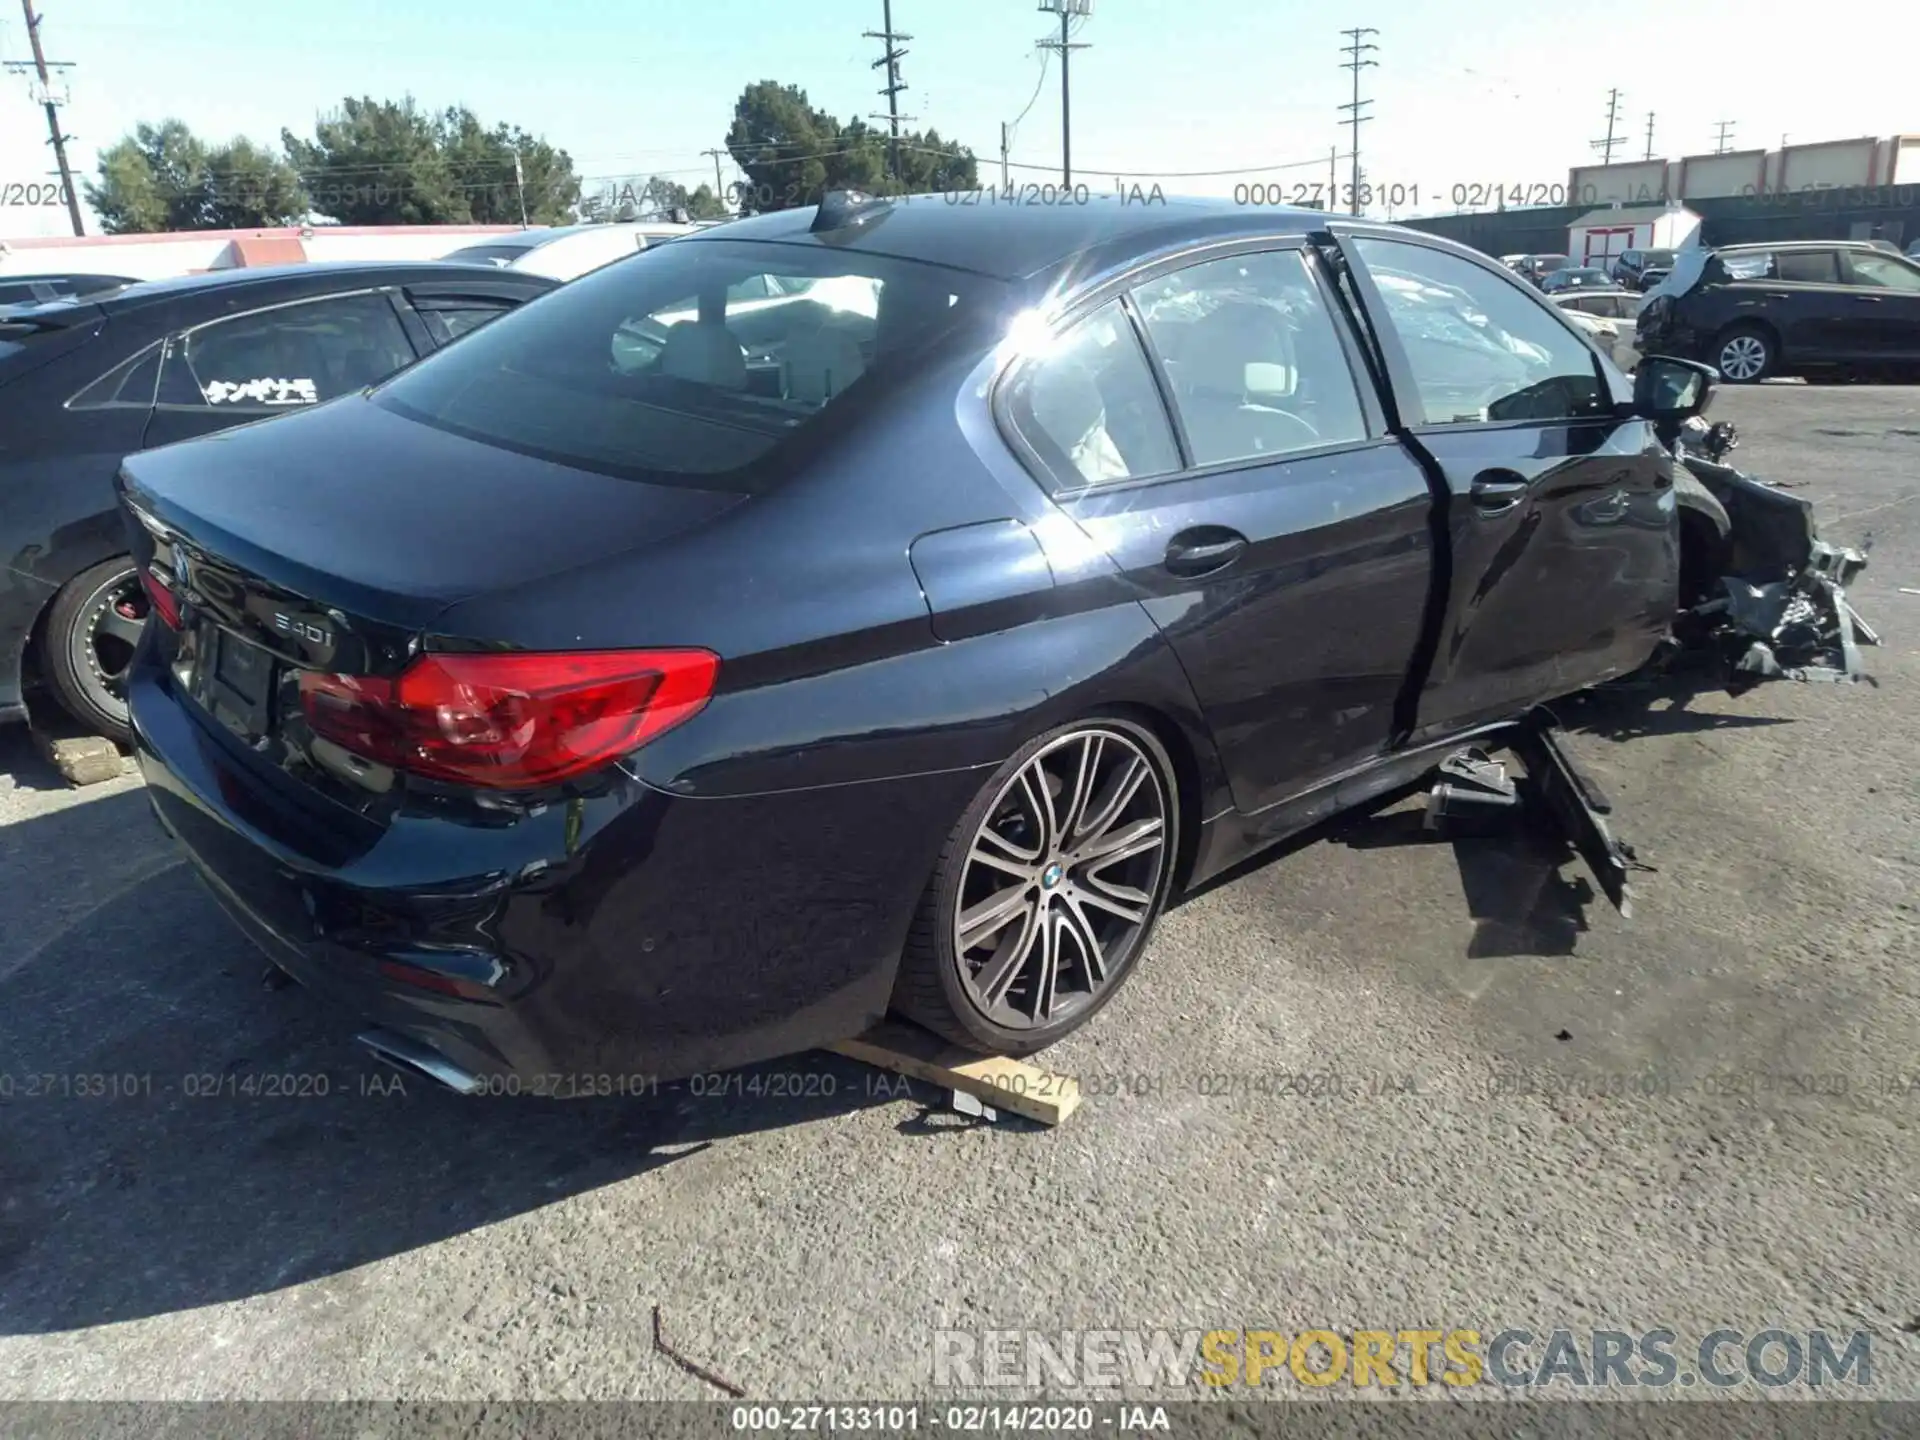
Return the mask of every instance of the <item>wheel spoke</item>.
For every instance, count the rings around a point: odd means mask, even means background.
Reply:
[[[1090,870],[1106,868],[1123,860],[1158,848],[1163,841],[1164,825],[1158,816],[1141,819],[1098,835],[1075,852],[1074,861]]]
[[[1090,990],[1106,982],[1107,975],[1105,953],[1092,923],[1076,897],[1068,894],[1061,907],[1061,927],[1071,934],[1084,959]]]
[[[1025,909],[1021,929],[1009,940],[1003,940],[1002,945],[974,977],[972,983],[985,1006],[990,1009],[1001,1004],[1006,993],[1025,968],[1028,959],[1034,950],[1039,931],[1044,929],[1042,908],[1036,905]]]
[[[1131,925],[1144,923],[1151,905],[1151,896],[1144,890],[1112,882],[1090,873],[1081,877],[1075,892],[1081,903],[1092,905],[1119,917]]]
[[[1037,762],[1023,771],[1020,778],[1020,786],[1027,804],[1033,815],[1039,830],[1039,842],[1038,853],[1044,854],[1051,850],[1058,832],[1046,775]]]
[[[1134,797],[1148,777],[1148,768],[1145,761],[1135,755],[1118,769],[1102,794],[1095,814],[1081,825],[1079,833],[1098,837],[1110,828]]]
[[[1032,907],[1029,886],[1017,885],[1003,889],[963,911],[958,924],[959,947],[963,953],[991,937]]]
[[[982,829],[969,856],[970,861],[985,865],[1024,881],[1031,881],[1034,877],[1034,869],[1040,858],[1039,850],[1027,852],[1007,838],[990,829]]]
[[[1036,1024],[1045,1024],[1051,1017],[1054,1005],[1058,970],[1059,919],[1050,907],[1042,907],[1038,917],[1035,953],[1038,961],[1034,984],[1031,1016]]]
[[[138,642],[143,628],[143,621],[132,619],[120,613],[116,608],[109,606],[95,623],[95,636],[109,636],[130,646]]]
[[[1060,831],[1062,842],[1071,846],[1084,824],[1087,811],[1091,803],[1104,747],[1104,738],[1097,734],[1089,734],[1082,745],[1065,819]]]

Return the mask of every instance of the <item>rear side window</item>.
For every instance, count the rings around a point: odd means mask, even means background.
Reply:
[[[1119,300],[1112,301],[1071,326],[1048,351],[1018,374],[1008,394],[1013,423],[1060,485],[1067,487],[1170,473],[1181,468],[1178,451],[1150,366]]]
[[[268,412],[318,403],[376,383],[414,360],[414,353],[391,303],[384,294],[369,292],[300,302],[206,324],[174,340],[165,359],[160,398],[162,405],[210,406],[217,409]]]
[[[1830,251],[1788,252],[1780,252],[1776,258],[1776,276],[1779,280],[1815,283],[1839,283],[1837,255]]]
[[[826,434],[822,414],[851,415],[879,388],[965,334],[985,343],[1009,301],[1007,286],[971,274],[847,249],[720,240],[662,245],[632,260],[588,273],[416,366],[381,389],[375,401],[403,415],[478,440],[562,463],[638,479],[754,489],[778,474],[783,448],[804,436]]]
[[[469,307],[436,306],[432,308],[418,307],[421,316],[437,343],[444,344],[508,312],[513,306],[502,304],[498,305],[476,305]]]
[[[67,403],[70,410],[88,410],[115,407],[151,408],[154,403],[164,342],[156,342],[84,388]]]

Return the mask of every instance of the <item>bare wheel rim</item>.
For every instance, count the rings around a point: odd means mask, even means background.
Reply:
[[[954,949],[966,995],[986,1019],[1008,1030],[1031,1030],[1054,1024],[1093,1004],[1118,980],[1133,959],[1152,916],[1167,855],[1168,799],[1161,773],[1134,739],[1115,729],[1089,728],[1058,737],[1025,763],[996,795],[969,846],[953,927]]]
[[[1728,340],[1720,352],[1720,369],[1729,378],[1737,380],[1751,380],[1764,369],[1767,357],[1766,346],[1757,336],[1741,335]]]
[[[68,638],[71,668],[94,703],[109,715],[125,714],[125,677],[150,606],[136,571],[131,570],[111,578],[90,596]]]

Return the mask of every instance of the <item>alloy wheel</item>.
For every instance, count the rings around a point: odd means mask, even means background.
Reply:
[[[966,995],[987,1019],[1009,1030],[1029,1030],[1056,1024],[1100,998],[1129,965],[1154,914],[1168,850],[1168,793],[1159,770],[1132,738],[1116,730],[1090,728],[1063,735],[1033,756],[1003,787],[989,807],[969,848],[953,925],[954,949]]]
[[[1764,341],[1755,335],[1743,334],[1729,339],[1721,348],[1718,364],[1722,374],[1731,381],[1752,381],[1765,370],[1768,360],[1768,350]]]
[[[90,597],[83,610],[81,623],[73,627],[67,638],[73,671],[89,689],[91,699],[109,713],[125,709],[125,676],[148,613],[149,603],[136,571],[113,577]]]

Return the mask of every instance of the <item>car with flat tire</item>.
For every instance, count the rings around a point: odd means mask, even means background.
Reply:
[[[325,263],[232,270],[119,286],[109,291],[0,308],[0,554],[0,719],[25,720],[27,679],[44,680],[62,706],[87,729],[122,742],[128,739],[123,678],[149,604],[132,565],[112,486],[119,462],[129,452],[279,416],[374,383],[488,319],[555,286],[553,280],[440,263]]]
[[[1643,353],[1667,354],[1713,364],[1730,383],[1749,384],[1776,377],[1909,379],[1920,375],[1920,264],[1867,242],[1806,241],[1777,244],[1738,245],[1681,252],[1673,273],[1649,291],[1638,318],[1638,344]]]
[[[240,928],[293,977],[361,1016],[378,1054],[467,1092],[506,1076],[697,1074],[848,1039],[894,1011],[975,1052],[1031,1054],[1089,1021],[1139,968],[1168,901],[1326,816],[1390,791],[1539,702],[1636,670],[1663,641],[1676,611],[1681,544],[1673,460],[1654,430],[1705,405],[1704,366],[1637,389],[1550,302],[1491,258],[1435,236],[1344,217],[1195,200],[1022,209],[832,194],[821,205],[742,219],[593,271],[378,385],[263,426],[129,456],[118,485],[152,613],[128,679],[136,750],[154,813]],[[820,287],[873,296],[873,304],[807,304]]]

